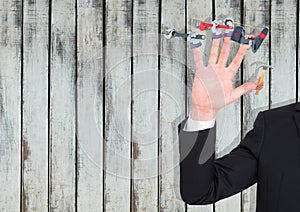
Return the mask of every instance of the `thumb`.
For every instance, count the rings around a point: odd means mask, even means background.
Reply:
[[[237,100],[243,95],[252,90],[255,90],[257,86],[258,81],[254,82],[248,82],[243,84],[236,88],[232,91],[231,100],[230,102],[233,102]]]

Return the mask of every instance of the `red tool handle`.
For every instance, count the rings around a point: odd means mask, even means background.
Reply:
[[[199,28],[202,32],[203,31],[208,28],[210,28],[214,25],[213,24],[202,22],[201,21]]]
[[[233,27],[231,26],[221,25],[217,25],[216,29],[217,28],[229,29],[233,29]]]
[[[201,22],[199,28],[201,31],[204,31],[205,29],[213,27],[213,24],[204,22]],[[218,24],[216,27],[217,28],[229,29],[233,29],[233,27],[231,26],[222,25]]]

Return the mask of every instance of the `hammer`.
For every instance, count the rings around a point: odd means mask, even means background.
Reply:
[[[268,68],[271,69],[272,69],[274,68],[268,65],[262,64],[263,65],[259,65],[256,69],[257,70],[261,68],[263,68],[261,76],[259,78],[258,85],[256,86],[258,87],[263,83],[266,71]],[[254,94],[258,95],[260,90],[258,88],[256,89],[256,93]]]

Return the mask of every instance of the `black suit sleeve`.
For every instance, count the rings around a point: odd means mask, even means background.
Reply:
[[[237,147],[236,147],[229,153],[215,160],[216,122],[213,128],[206,129],[194,132],[187,132],[183,130],[183,127],[187,119],[187,118],[178,125],[180,161],[180,191],[183,201],[189,204],[200,205],[209,204],[237,193],[243,190],[257,182],[257,165],[264,133],[264,122],[263,113],[259,112],[251,129]]]

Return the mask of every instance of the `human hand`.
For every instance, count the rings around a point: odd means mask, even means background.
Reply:
[[[208,66],[204,66],[203,63],[200,48],[193,48],[194,59],[196,64],[196,70],[192,90],[192,107],[191,118],[194,120],[210,120],[215,118],[217,111],[229,104],[239,99],[243,94],[256,89],[258,84],[258,80],[255,82],[247,82],[236,88],[232,88],[232,81],[247,51],[251,47],[252,43],[246,44],[240,44],[239,50],[229,66],[227,68],[226,65],[230,51],[231,40],[230,37],[224,37],[224,40],[221,52],[218,59],[218,50],[220,42],[220,39],[213,39],[211,51]],[[262,90],[263,85],[257,88]],[[248,36],[245,36],[247,40]]]

